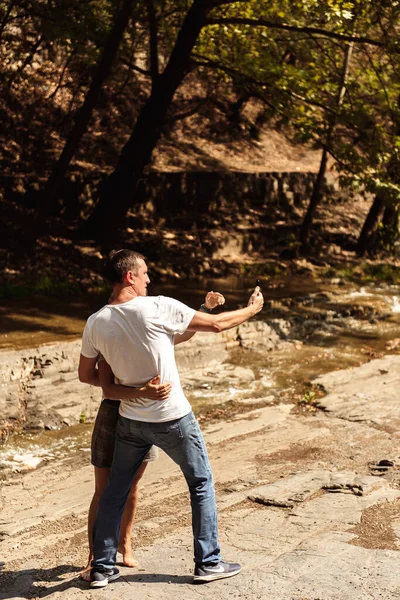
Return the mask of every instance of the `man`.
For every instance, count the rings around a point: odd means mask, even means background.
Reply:
[[[91,444],[91,462],[94,467],[95,489],[90,505],[88,515],[88,534],[89,556],[87,565],[80,574],[80,578],[86,581],[90,581],[91,562],[93,558],[93,528],[100,498],[108,481],[113,457],[115,441],[115,432],[121,398],[132,400],[136,398],[146,398],[161,401],[167,399],[171,390],[170,383],[161,384],[159,375],[140,388],[127,387],[116,384],[114,374],[106,361],[101,356],[96,367],[89,371],[78,373],[82,382],[102,386],[104,397],[98,411],[93,430]],[[131,542],[132,531],[138,504],[139,483],[144,474],[148,463],[158,459],[158,447],[152,446],[135,475],[122,517],[118,546],[118,550],[122,555],[122,561],[125,566],[132,567],[138,566],[133,554]],[[211,291],[206,294],[204,303],[200,309],[211,313],[216,306],[223,305],[225,301],[223,295],[217,292]],[[174,343],[179,343],[183,340],[176,336]]]
[[[195,570],[193,583],[203,583],[235,575],[241,570],[240,564],[224,562],[221,558],[218,537],[217,513],[212,475],[202,434],[181,386],[174,355],[174,342],[184,341],[199,331],[218,333],[241,324],[259,312],[263,305],[263,298],[258,287],[250,298],[247,307],[216,315],[194,310],[171,298],[147,296],[147,286],[150,282],[144,256],[129,250],[122,250],[111,253],[107,263],[106,274],[114,289],[113,301],[89,318],[84,331],[79,373],[91,372],[100,353],[104,356],[121,385],[139,388],[158,374],[161,384],[169,382],[172,388],[168,398],[160,401],[139,398],[134,402],[121,402],[119,419],[117,424],[114,457],[108,484],[100,500],[94,531],[94,558],[92,562],[91,587],[103,587],[120,576],[115,566],[121,517],[134,477],[150,447],[154,445],[163,449],[180,467],[188,484],[191,496]]]

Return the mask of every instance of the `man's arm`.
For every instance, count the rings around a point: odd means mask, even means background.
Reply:
[[[204,303],[201,308],[199,312],[205,312],[213,310],[217,306],[221,306],[225,303],[225,299],[223,295],[217,292],[210,291],[206,295]],[[174,337],[174,345],[176,345],[187,341],[193,337],[196,331],[191,331],[187,330],[182,334],[176,334]],[[205,311],[203,308],[204,305]]]
[[[259,287],[256,287],[248,302],[248,306],[244,308],[215,315],[210,315],[197,310],[188,327],[188,331],[197,331],[218,333],[237,326],[249,319],[259,312],[260,312],[263,306],[264,300]]]
[[[98,358],[87,358],[81,354],[78,369],[78,373],[79,381],[95,386],[99,387],[100,385],[99,377],[98,372],[96,365]]]
[[[160,384],[160,377],[157,376],[140,388],[126,386],[119,384],[115,384],[114,374],[110,366],[105,360],[101,360],[98,365],[99,379],[105,398],[119,400],[132,400],[145,397],[154,400],[163,401],[169,397],[172,387],[170,383]]]

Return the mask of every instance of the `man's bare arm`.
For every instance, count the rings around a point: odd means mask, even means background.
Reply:
[[[264,301],[261,293],[259,287],[256,287],[254,292],[250,298],[247,307],[233,311],[212,315],[197,311],[194,316],[188,327],[188,331],[198,331],[218,333],[237,326],[249,319],[262,310]]]
[[[225,299],[223,295],[218,292],[211,291],[206,294],[204,304],[205,308],[209,310],[213,310],[217,306],[221,306],[225,303]],[[187,341],[195,335],[196,331],[192,330],[192,331],[187,330],[182,334],[176,334],[174,337],[174,345],[176,345]]]
[[[191,331],[187,330],[182,334],[175,334],[174,337],[174,343],[175,347],[177,345],[185,342],[192,338],[195,335],[196,331]]]

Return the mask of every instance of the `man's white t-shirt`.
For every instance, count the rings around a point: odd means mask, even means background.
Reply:
[[[140,387],[159,374],[161,383],[171,382],[172,386],[171,394],[164,402],[144,398],[120,402],[120,414],[126,418],[150,422],[163,422],[183,417],[190,412],[191,407],[183,392],[175,360],[174,347],[174,334],[181,334],[185,332],[195,313],[193,309],[174,299],[162,296],[135,297],[124,304],[107,305],[88,318],[83,334],[81,354],[88,358],[95,358],[101,353],[112,369],[117,383],[133,387]]]

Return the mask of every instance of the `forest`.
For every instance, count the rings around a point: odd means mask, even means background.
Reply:
[[[145,177],[154,170],[180,170],[179,160],[173,165],[174,154],[191,155],[191,134],[227,147],[231,142],[257,143],[263,131],[279,131],[294,144],[318,150],[316,174],[301,220],[295,228],[291,244],[298,256],[315,252],[313,230],[316,214],[323,199],[326,170],[334,171],[348,199],[361,194],[370,204],[363,224],[351,249],[355,256],[395,253],[399,235],[398,209],[400,201],[400,3],[396,0],[280,0],[113,0],[6,0],[0,6],[0,48],[2,180],[0,192],[1,256],[10,279],[17,262],[57,252],[51,240],[63,239],[70,249],[83,240],[104,252],[124,237],[123,231],[138,232],[141,220],[128,221],[143,210],[143,195],[138,192]],[[217,170],[216,165],[202,165],[199,170]]]

